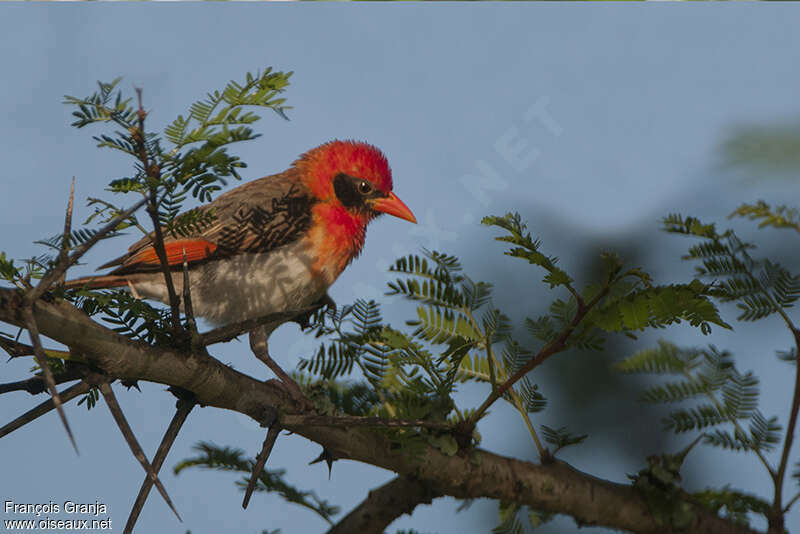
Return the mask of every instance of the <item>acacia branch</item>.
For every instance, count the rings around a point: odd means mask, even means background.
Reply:
[[[630,486],[599,479],[574,469],[560,461],[542,465],[501,456],[481,449],[464,449],[451,457],[433,446],[428,446],[417,456],[412,457],[394,442],[386,431],[364,428],[286,424],[283,429],[296,433],[320,444],[337,458],[359,461],[423,480],[447,495],[462,499],[482,497],[512,501],[540,510],[572,516],[582,524],[603,526],[646,534],[664,532],[651,513],[644,497]],[[38,304],[35,311],[37,322],[43,334],[86,355],[89,362],[111,376],[134,380],[143,380],[180,387],[194,393],[199,404],[237,411],[261,423],[273,409],[291,411],[297,407],[282,389],[270,383],[261,382],[239,372],[204,354],[180,352],[170,348],[155,347],[126,338],[97,323],[65,301]],[[755,531],[726,520],[698,505],[690,504],[694,519],[686,532],[709,534],[749,534]],[[17,290],[0,288],[0,321],[21,325],[22,298]]]
[[[9,355],[10,359],[34,355],[34,348],[30,345],[25,344],[0,334],[0,349],[4,350]],[[45,355],[49,358],[54,358],[77,362],[85,362],[79,355],[72,354],[68,351],[64,351],[53,349],[44,349]]]
[[[73,175],[71,184],[67,209],[65,217],[65,221],[60,251],[58,259],[58,264],[65,264],[68,260],[68,255],[71,237],[71,230],[74,201],[75,179]],[[57,282],[63,282],[65,274],[65,272],[58,277]]]
[[[800,406],[800,331],[792,322],[787,321],[795,341],[797,358],[795,362],[795,381],[791,409],[786,431],[784,444],[779,465],[774,477],[775,485],[775,496],[769,520],[769,532],[775,532],[780,533],[784,531],[784,507],[782,503],[783,498],[782,493],[786,471],[788,467],[789,455],[792,447]],[[786,511],[795,502],[796,496],[786,506]]]
[[[145,204],[146,198],[136,203],[132,206],[115,217],[108,223],[102,227],[83,244],[67,257],[62,259],[54,268],[45,275],[37,286],[29,292],[28,296],[30,303],[39,298],[51,286],[58,280],[62,278],[67,269],[73,265],[92,247],[109,233],[116,229],[117,226]]]
[[[32,395],[35,395],[43,392],[47,389],[46,382],[43,376],[37,375],[24,380],[13,382],[0,384],[0,394],[17,391],[25,391]],[[53,377],[55,384],[60,384],[80,379],[84,376],[85,372],[83,369],[73,367]]]
[[[445,495],[440,491],[436,490],[429,484],[411,477],[396,477],[387,483],[369,492],[368,497],[329,530],[326,534],[349,534],[353,533],[368,534],[383,534],[388,526],[399,517],[404,514],[411,514],[418,504],[430,504],[434,499]]]
[[[323,426],[356,427],[399,428],[427,428],[445,431],[453,431],[453,425],[443,422],[419,419],[415,420],[410,420],[376,417],[370,417],[343,415],[335,415],[331,416],[314,414],[282,414],[280,420],[283,425],[300,426]]]
[[[609,280],[599,294],[585,306],[582,301],[569,325],[561,332],[557,338],[546,345],[530,360],[500,386],[495,388],[472,416],[472,421],[478,421],[493,403],[500,398],[517,382],[551,356],[565,349],[570,335],[593,307],[599,303],[601,299],[605,297],[610,289],[611,280]]]
[[[0,438],[5,436],[29,423],[50,412],[55,408],[55,404],[52,397],[51,397],[7,424],[0,428]],[[91,386],[84,382],[80,382],[61,392],[60,397],[63,404],[74,398],[89,391]]]
[[[145,471],[148,477],[154,484],[169,507],[180,521],[183,521],[174,506],[158,476],[156,471],[147,459],[125,417],[108,381],[101,381],[98,386],[114,419],[130,449]]]
[[[175,288],[166,254],[164,239],[158,212],[158,202],[157,194],[161,179],[161,173],[157,162],[151,160],[148,154],[146,143],[145,120],[147,113],[143,108],[141,88],[135,88],[138,100],[137,121],[138,128],[134,128],[133,136],[136,146],[137,155],[144,171],[149,192],[145,197],[147,202],[147,212],[151,219],[154,228],[152,236],[153,246],[159,261],[159,265],[165,279],[171,313],[171,319],[174,333],[179,334],[182,330],[180,322],[180,301]]]

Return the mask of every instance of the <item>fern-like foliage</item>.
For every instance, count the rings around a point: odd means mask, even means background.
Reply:
[[[328,341],[322,343],[312,358],[300,360],[299,369],[327,380],[332,380],[346,376],[358,368],[374,392],[383,402],[379,405],[370,404],[372,414],[420,419],[433,418],[444,421],[452,406],[449,396],[453,389],[456,373],[447,360],[434,358],[422,339],[392,328],[384,324],[378,304],[373,301],[358,300],[352,305],[343,307],[336,312],[318,316],[313,330],[317,336],[328,336]]]
[[[0,277],[5,281],[9,282],[18,287],[21,287],[21,281],[23,277],[22,269],[18,266],[14,264],[15,260],[7,257],[5,252],[0,252]]]
[[[87,410],[90,410],[95,407],[96,404],[99,399],[99,391],[96,387],[92,387],[78,402],[78,405],[84,404],[85,402]]]
[[[94,237],[99,231],[89,228],[79,228],[70,232],[66,245],[63,243],[65,234],[61,233],[46,239],[34,241],[35,244],[39,244],[58,252],[65,248],[69,251],[84,244]],[[101,236],[101,239],[106,239],[117,236],[118,232],[110,232]]]
[[[778,205],[773,207],[761,199],[754,204],[743,203],[729,215],[729,218],[736,217],[745,217],[751,220],[759,220],[758,227],[790,228],[800,231],[800,213],[797,208],[793,208],[785,205]]]
[[[554,446],[552,453],[554,455],[560,450],[565,447],[582,443],[588,436],[587,434],[578,435],[574,435],[568,431],[566,427],[555,429],[542,424],[542,434],[546,442],[547,442]]]
[[[237,486],[243,491],[247,488],[249,481],[249,474],[252,473],[255,461],[246,457],[244,451],[227,447],[222,447],[206,442],[200,442],[192,448],[199,454],[194,457],[183,460],[173,467],[174,473],[178,474],[188,468],[198,467],[202,468],[236,472],[248,475],[237,481]],[[284,480],[285,470],[279,469],[275,470],[263,469],[255,487],[256,491],[277,493],[285,500],[303,507],[314,512],[330,524],[333,524],[332,517],[339,513],[339,508],[318,497],[315,492],[299,490]]]
[[[750,372],[742,374],[736,368],[731,354],[711,346],[706,349],[683,349],[662,340],[657,347],[641,351],[615,365],[617,369],[626,373],[643,373],[680,376],[680,380],[660,383],[645,390],[641,397],[643,401],[651,403],[679,403],[691,400],[698,401],[690,406],[674,409],[663,421],[667,429],[677,433],[701,430],[706,444],[736,450],[752,451],[760,453],[771,450],[780,440],[782,428],[776,417],[766,418],[758,408],[758,379]]]
[[[152,132],[141,131],[142,118],[130,98],[124,98],[119,87],[120,77],[109,83],[100,82],[98,91],[84,99],[66,95],[64,102],[77,108],[73,113],[76,119],[73,125],[79,128],[99,124],[111,125],[114,131],[93,136],[99,146],[118,150],[134,158],[134,174],[111,181],[108,189],[115,193],[137,193],[149,195],[157,213],[158,224],[164,226],[170,235],[184,237],[201,230],[213,222],[214,214],[207,210],[195,210],[180,214],[189,195],[201,202],[207,202],[225,185],[228,177],[240,178],[238,170],[246,166],[238,157],[227,152],[231,144],[258,138],[251,125],[260,118],[250,108],[269,108],[285,118],[285,99],[279,96],[288,85],[291,73],[275,72],[268,68],[261,72],[247,75],[243,84],[232,80],[222,90],[209,93],[206,99],[193,103],[186,118],[182,114],[167,127],[163,137],[174,146],[170,151],[162,149],[162,136]],[[97,207],[91,219],[98,217],[108,220],[121,211],[111,203],[92,198],[89,202]],[[123,225],[135,225],[145,232],[132,215]]]
[[[754,512],[768,517],[771,506],[768,502],[756,496],[735,490],[726,486],[720,489],[708,489],[692,494],[696,502],[737,525],[749,528],[750,524],[749,513]]]
[[[701,238],[701,242],[690,247],[684,259],[700,262],[696,267],[698,275],[716,281],[708,293],[723,302],[735,302],[741,312],[737,320],[754,321],[767,317],[775,313],[784,313],[800,296],[800,274],[793,274],[779,264],[770,260],[753,258],[749,252],[756,246],[742,240],[731,230],[719,233],[713,224],[704,224],[695,218],[669,214],[664,220],[664,229],[669,232]],[[763,211],[753,211],[745,205],[733,214],[747,216],[758,213],[763,215]],[[765,216],[768,225],[778,225],[778,219]]]
[[[618,298],[612,300],[597,308],[591,319],[595,326],[607,332],[626,332],[641,331],[647,328],[660,328],[686,321],[692,326],[699,327],[704,334],[710,333],[712,323],[725,328],[731,328],[720,316],[718,310],[708,298],[712,288],[696,279],[687,284],[670,284],[664,286],[637,288]]]
[[[493,216],[487,216],[482,219],[482,224],[490,226],[497,226],[507,231],[509,235],[499,236],[495,240],[511,243],[516,246],[509,249],[505,254],[514,257],[525,259],[530,263],[543,268],[547,273],[543,279],[551,288],[559,286],[570,286],[573,280],[565,271],[556,266],[557,258],[547,256],[540,252],[541,242],[533,239],[527,229],[526,224],[522,222],[520,215],[515,213],[503,217]]]
[[[118,290],[99,290],[79,289],[67,293],[64,297],[90,316],[99,314],[104,321],[110,324],[112,329],[124,336],[158,346],[169,346],[171,342],[172,330],[170,321],[169,310],[161,308],[155,308],[143,300],[135,298],[129,292]]]
[[[385,324],[377,303],[359,301],[338,311],[315,316],[313,334],[325,338],[312,357],[301,360],[300,370],[326,380],[338,380],[358,370],[381,401],[372,407],[374,413],[391,417],[437,418],[445,421],[452,406],[451,396],[460,382],[479,381],[496,388],[515,376],[514,386],[503,388],[502,397],[522,415],[536,443],[540,443],[528,416],[544,409],[548,400],[531,378],[516,376],[540,353],[522,344],[514,335],[511,319],[491,304],[491,284],[471,280],[456,257],[441,252],[424,250],[421,255],[411,254],[397,259],[389,271],[399,276],[388,284],[388,296],[400,296],[416,303],[416,317],[406,323],[411,332]],[[635,267],[624,272],[622,259],[612,254],[603,254],[604,271],[600,281],[587,286],[581,294],[573,286],[573,279],[556,265],[557,259],[541,253],[541,243],[531,237],[518,214],[485,218],[484,223],[500,227],[509,234],[497,239],[513,245],[508,255],[521,258],[548,271],[544,281],[551,287],[567,289],[567,298],[554,298],[546,315],[525,321],[526,328],[542,347],[600,349],[608,332],[620,332],[630,335],[645,328],[659,328],[685,320],[708,334],[711,324],[728,327],[709,298],[711,287],[696,279],[688,284],[654,285],[648,275]],[[585,437],[547,428],[549,442],[557,449],[582,442]],[[465,412],[459,411],[461,421]]]
[[[255,74],[248,73],[243,83],[231,81],[222,90],[209,93],[206,98],[192,104],[187,116],[180,115],[165,130],[165,136],[174,146],[173,150],[163,158],[162,167],[163,176],[181,185],[181,193],[191,192],[192,196],[206,202],[219,187],[222,178],[229,176],[239,178],[238,169],[246,166],[240,159],[227,153],[227,146],[233,143],[255,139],[261,134],[255,134],[251,126],[260,117],[249,108],[268,108],[285,118],[289,106],[285,106],[285,99],[279,96],[287,87],[292,73],[273,72],[271,67]]]
[[[119,77],[108,83],[98,82],[98,91],[85,98],[81,98],[65,95],[64,103],[78,107],[72,114],[76,119],[71,125],[77,128],[82,128],[97,123],[104,123],[111,122],[123,128],[133,128],[137,119],[137,114],[131,103],[131,98],[123,99],[121,91],[115,91],[123,78]],[[103,140],[96,138],[99,142]]]

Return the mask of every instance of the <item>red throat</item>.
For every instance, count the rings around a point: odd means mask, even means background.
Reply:
[[[324,279],[327,285],[331,285],[353,259],[359,255],[364,244],[366,229],[369,220],[366,216],[349,212],[344,207],[325,203],[319,203],[312,210],[312,222],[308,237],[311,253],[314,259],[312,268],[315,273]]]
[[[295,161],[293,166],[298,172],[299,177],[317,202],[312,209],[312,221],[307,238],[313,261],[313,271],[330,286],[351,261],[358,256],[364,243],[366,227],[375,214],[371,212],[349,210],[339,201],[334,188],[334,180],[337,175],[344,174],[369,181],[375,189],[387,195],[392,191],[392,173],[386,158],[378,148],[363,142],[334,140],[308,151]]]

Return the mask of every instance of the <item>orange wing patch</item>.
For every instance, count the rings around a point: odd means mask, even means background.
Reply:
[[[218,246],[210,241],[202,240],[179,240],[165,243],[165,248],[168,264],[171,266],[177,266],[183,264],[184,254],[185,250],[186,261],[190,263],[206,259],[214,253]],[[156,266],[160,264],[154,246],[145,248],[129,257],[123,264],[127,266],[136,265]]]

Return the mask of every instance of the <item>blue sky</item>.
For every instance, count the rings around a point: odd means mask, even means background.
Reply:
[[[796,185],[785,181],[761,182],[723,168],[717,146],[736,124],[794,120],[798,115],[800,41],[796,5],[704,5],[406,4],[1,5],[0,12],[2,139],[1,249],[16,258],[41,252],[31,241],[58,233],[71,177],[77,178],[78,220],[90,213],[82,201],[131,168],[118,154],[96,150],[88,132],[70,128],[70,109],[60,103],[63,95],[87,96],[99,81],[124,76],[122,88],[143,87],[151,127],[160,129],[204,94],[263,66],[295,71],[288,93],[290,123],[270,114],[257,124],[264,137],[235,149],[249,164],[246,180],[281,171],[300,153],[332,138],[364,139],[384,149],[394,170],[395,190],[421,221],[417,227],[385,217],[371,225],[364,253],[333,286],[332,297],[342,303],[358,297],[383,298],[386,267],[395,256],[428,246],[457,254],[487,277],[486,256],[502,259],[489,231],[477,224],[482,215],[521,211],[548,249],[569,266],[571,235],[623,236],[637,228],[657,230],[660,216],[682,208],[719,221],[741,202],[760,198],[797,204]],[[101,501],[109,505],[116,530],[120,532],[142,476],[104,407],[90,411],[71,405],[68,411],[82,454],[75,457],[54,414],[2,439],[0,498],[21,502]],[[283,532],[324,532],[324,522],[271,496],[258,495],[244,512],[231,475],[190,471],[175,477],[165,470],[163,479],[186,522],[179,526],[161,500],[152,495],[139,521],[140,532],[254,532],[281,527]],[[329,481],[324,467],[305,465],[319,453],[319,447],[293,435],[279,439],[269,466],[287,468],[289,480],[349,509],[391,474],[350,462],[338,462]],[[714,339],[745,354],[744,365],[776,385],[764,394],[765,411],[785,416],[789,376],[770,353],[786,346],[789,337],[773,323]],[[192,414],[166,466],[189,455],[191,445],[203,438],[256,453],[264,431],[244,417],[206,408]],[[146,451],[154,451],[175,405],[162,386],[144,385],[142,393],[118,391],[121,403]],[[491,526],[487,503],[455,515],[456,502],[444,499],[392,525],[443,534],[487,531]],[[750,457],[697,455],[689,460],[713,465],[713,480],[763,492],[767,480]],[[510,411],[499,408],[482,430],[487,449],[530,457],[528,446],[503,440],[499,428],[521,424]],[[277,332],[272,345],[279,361],[289,368],[314,345],[289,325]],[[220,359],[259,377],[267,372],[239,342],[215,351]],[[681,249],[659,235],[653,241],[651,269],[664,275]],[[86,274],[129,244],[125,237],[99,245],[73,274]],[[619,481],[642,466],[588,463],[578,466]],[[2,398],[4,421],[40,401],[18,393]],[[3,365],[3,381],[26,377],[29,361]],[[691,344],[703,343],[691,330],[674,330],[663,335]],[[464,396],[476,403],[482,391],[468,389]],[[774,339],[776,347],[762,348],[764,334]],[[796,510],[788,526],[800,526]],[[558,528],[575,529],[567,520]]]

